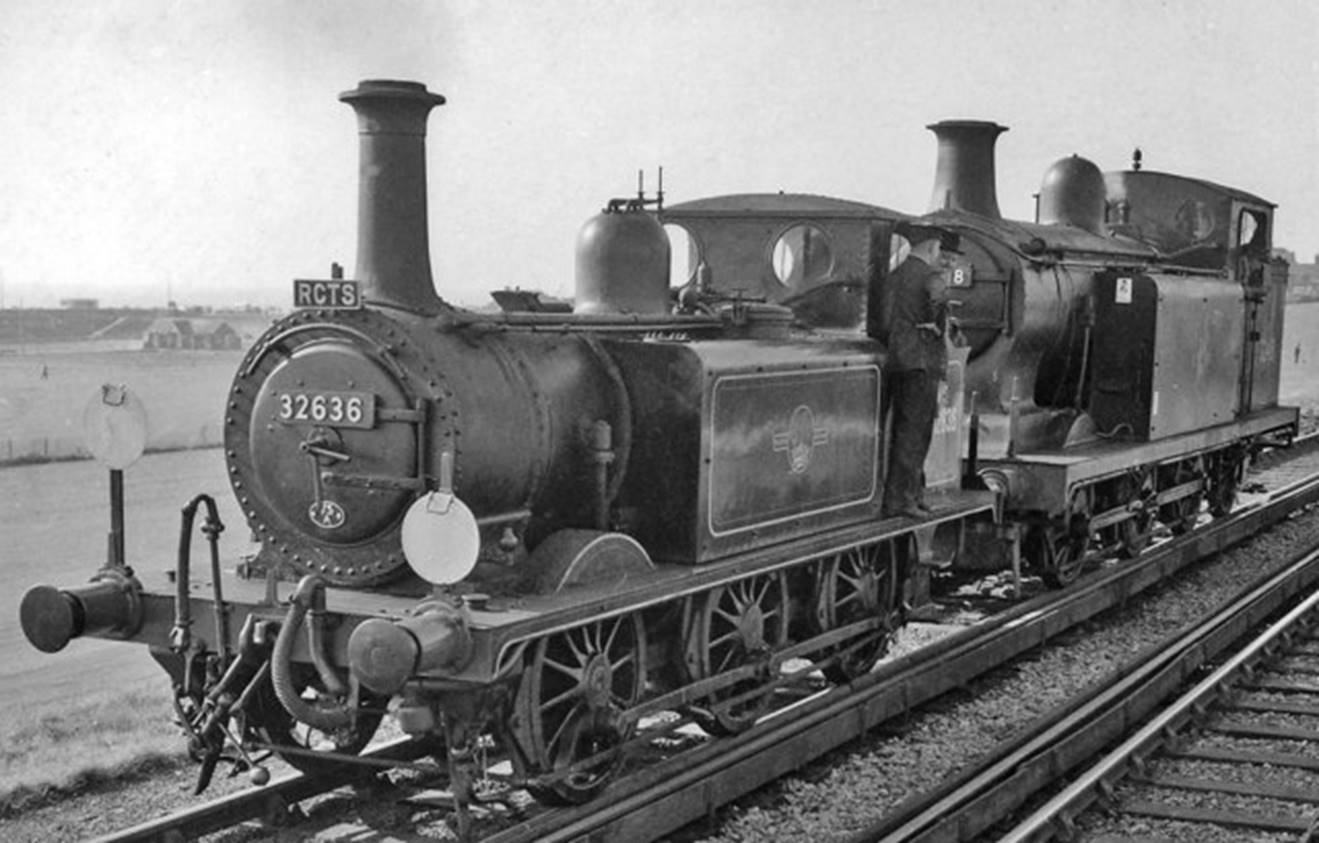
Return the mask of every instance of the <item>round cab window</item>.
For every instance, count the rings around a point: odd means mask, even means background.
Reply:
[[[787,229],[775,241],[772,254],[772,265],[775,276],[784,286],[794,291],[804,289],[826,278],[832,271],[834,259],[833,251],[828,237],[823,230],[811,224],[798,224]]]
[[[666,223],[663,227],[669,239],[671,259],[670,264],[670,287],[675,288],[682,287],[692,279],[701,258],[696,239],[682,225],[675,223]]]

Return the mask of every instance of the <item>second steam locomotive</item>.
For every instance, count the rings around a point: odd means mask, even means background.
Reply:
[[[1228,511],[1249,452],[1294,433],[1298,413],[1276,403],[1285,270],[1269,258],[1273,205],[1245,193],[1198,180],[1138,170],[1107,174],[1075,156],[1049,169],[1036,223],[1002,220],[993,193],[994,123],[941,122],[934,209],[919,219],[865,203],[789,194],[724,196],[667,207],[644,196],[614,201],[581,231],[573,311],[469,313],[437,297],[429,268],[424,139],[429,111],[445,100],[417,83],[371,80],[340,96],[358,115],[361,163],[356,274],[295,282],[296,310],[265,333],[245,357],[225,402],[225,451],[232,487],[261,550],[230,568],[218,562],[213,503],[200,498],[187,507],[179,563],[169,571],[140,571],[114,560],[80,588],[33,587],[21,604],[23,630],[36,647],[54,653],[81,635],[142,642],[167,672],[205,785],[220,759],[248,765],[263,747],[312,772],[341,764],[364,747],[388,711],[406,733],[444,745],[457,782],[469,749],[491,736],[511,756],[518,780],[546,802],[581,802],[597,794],[617,771],[639,722],[659,712],[679,711],[714,735],[750,729],[782,683],[811,670],[843,683],[866,675],[928,589],[932,569],[953,574],[1024,566],[1063,586],[1101,553],[1138,554],[1159,524],[1189,530],[1206,502],[1215,515]],[[871,336],[885,309],[889,268],[905,247],[893,230],[903,220],[958,233],[965,251],[947,276],[959,324],[926,469],[929,517],[882,518],[886,350]],[[668,223],[688,232],[693,278],[681,291],[670,289]],[[191,566],[188,531],[199,505],[210,502],[211,568]]]

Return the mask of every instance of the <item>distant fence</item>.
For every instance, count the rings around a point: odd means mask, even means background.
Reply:
[[[0,438],[0,466],[64,460],[90,459],[91,455],[80,436],[34,436],[18,438]],[[223,426],[217,422],[211,422],[189,431],[173,430],[151,434],[146,446],[146,452],[184,450],[220,447],[223,443]]]

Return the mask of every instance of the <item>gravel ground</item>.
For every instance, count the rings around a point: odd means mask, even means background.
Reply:
[[[1301,513],[1247,545],[1203,563],[1179,579],[1075,629],[1037,651],[981,678],[966,692],[942,700],[910,718],[905,725],[867,737],[821,759],[719,812],[713,824],[672,836],[672,841],[821,841],[843,839],[895,807],[979,759],[1001,741],[1083,689],[1097,683],[1145,650],[1196,621],[1319,536],[1319,513]],[[1203,836],[1204,829],[1160,828],[1147,832],[1173,839],[1199,840],[1240,838]]]
[[[1314,743],[1300,740],[1238,738],[1208,729],[1242,726],[1265,726],[1312,731],[1319,727],[1319,715],[1253,711],[1248,709],[1225,709],[1214,714],[1206,729],[1190,737],[1186,749],[1220,748],[1259,753],[1279,753],[1307,758],[1314,757]],[[1298,793],[1319,794],[1319,771],[1284,765],[1210,762],[1192,759],[1155,757],[1148,766],[1151,777],[1172,776],[1288,789]],[[1255,816],[1314,820],[1316,806],[1293,801],[1202,791],[1150,787],[1135,781],[1126,781],[1115,790],[1119,801],[1140,800]],[[1185,823],[1090,811],[1079,819],[1080,840],[1102,840],[1152,834],[1167,840],[1272,839],[1296,839],[1296,834],[1266,835],[1257,829],[1195,828]],[[1306,684],[1307,676],[1293,671],[1314,671],[1317,662],[1313,654],[1284,656],[1268,665],[1259,674],[1261,678],[1276,674]],[[1244,702],[1307,702],[1295,693],[1248,691],[1241,695]]]

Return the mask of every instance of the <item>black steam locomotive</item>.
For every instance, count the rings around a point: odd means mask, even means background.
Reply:
[[[1025,559],[1059,584],[1074,578],[1087,555],[1114,547],[1137,553],[1157,521],[1189,528],[1205,499],[1225,512],[1249,449],[1294,431],[1296,410],[1276,407],[1284,275],[1268,258],[1271,205],[1240,192],[1145,171],[1106,176],[1077,158],[1051,170],[1037,225],[1002,221],[993,205],[992,124],[942,123],[937,210],[922,222],[959,232],[967,255],[951,272],[964,344],[954,349],[927,466],[929,518],[882,518],[884,351],[866,330],[882,313],[899,212],[821,197],[735,195],[666,208],[644,196],[614,201],[581,231],[573,311],[473,313],[451,307],[435,295],[428,258],[424,153],[426,115],[444,99],[411,82],[368,81],[340,97],[357,111],[362,151],[356,276],[294,282],[295,312],[271,328],[247,354],[227,399],[225,452],[233,487],[261,550],[230,571],[219,564],[212,501],[190,504],[177,569],[148,574],[110,563],[82,588],[34,587],[22,601],[22,628],[35,646],[53,653],[79,635],[141,641],[171,676],[178,712],[203,767],[199,791],[221,757],[251,764],[255,748],[271,748],[308,771],[341,764],[369,741],[388,708],[407,734],[436,737],[460,775],[465,750],[492,734],[534,794],[553,803],[589,800],[615,773],[627,738],[646,715],[682,710],[713,734],[739,732],[757,721],[785,670],[817,669],[839,683],[867,673],[928,587],[929,571],[1003,568]],[[670,292],[666,222],[688,229],[696,271],[687,287]],[[211,503],[212,567],[193,572],[186,537],[200,503]],[[1169,241],[1188,206],[1194,242]]]
[[[1158,522],[1179,533],[1193,526],[1206,502],[1214,516],[1230,511],[1251,450],[1288,440],[1296,431],[1297,409],[1277,405],[1287,265],[1270,254],[1274,205],[1248,193],[1202,180],[1142,169],[1139,149],[1129,171],[1105,173],[1078,155],[1056,161],[1043,177],[1035,223],[1004,220],[997,206],[993,147],[1005,127],[981,121],[947,121],[930,126],[938,138],[937,174],[929,211],[919,221],[958,232],[962,253],[947,278],[967,354],[964,389],[974,411],[966,471],[999,494],[1005,520],[1019,528],[1025,561],[1055,586],[1071,582],[1097,555],[1136,555],[1146,546]],[[693,259],[704,263],[712,286],[746,290],[786,305],[820,330],[864,327],[876,249],[868,230],[903,215],[881,207],[820,196],[767,194],[718,197],[666,208],[661,217],[687,230]],[[960,567],[996,568],[996,547],[976,544],[953,561]]]

